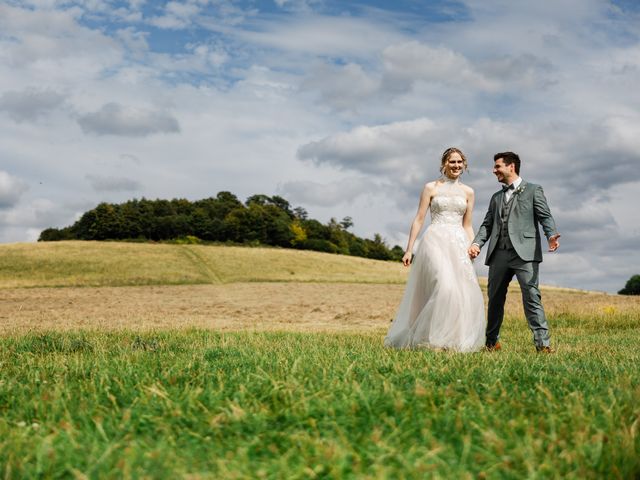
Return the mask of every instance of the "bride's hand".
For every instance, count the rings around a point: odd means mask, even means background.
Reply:
[[[412,256],[412,252],[405,252],[405,253],[402,259],[402,262],[404,266],[409,266],[411,262]]]

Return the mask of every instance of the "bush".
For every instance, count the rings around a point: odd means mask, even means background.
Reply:
[[[624,288],[617,293],[624,295],[640,295],[640,275],[633,275],[627,282]]]
[[[170,242],[170,243],[181,244],[200,244],[202,243],[200,239],[198,237],[190,235],[188,235],[181,237],[177,238]]]
[[[305,249],[323,252],[332,253],[338,253],[338,247],[332,243],[327,240],[319,239],[312,238],[307,240],[303,243]]]

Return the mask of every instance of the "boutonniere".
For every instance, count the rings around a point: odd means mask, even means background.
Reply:
[[[524,191],[525,187],[524,185],[520,185],[516,190],[515,188],[514,195],[519,194],[523,191]]]

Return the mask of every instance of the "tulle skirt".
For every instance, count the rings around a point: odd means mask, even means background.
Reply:
[[[468,239],[461,225],[431,224],[425,233],[414,257],[403,297],[394,320],[384,341],[385,346],[397,348],[430,348],[469,352],[480,350],[485,342],[486,321],[483,298],[473,266],[468,256]]]

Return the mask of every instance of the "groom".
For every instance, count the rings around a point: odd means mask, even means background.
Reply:
[[[488,319],[486,335],[486,349],[491,350],[500,350],[499,332],[504,316],[504,307],[508,286],[514,274],[518,280],[522,294],[525,315],[529,324],[537,351],[551,353],[548,326],[541,300],[538,282],[539,264],[542,260],[541,238],[538,229],[538,223],[542,226],[551,253],[559,248],[558,233],[541,186],[523,181],[519,175],[521,159],[514,152],[504,152],[495,154],[493,172],[504,187],[492,196],[485,218],[469,250],[470,257],[475,258],[479,255],[481,247],[489,240],[489,244],[485,263],[489,266],[488,285]]]

